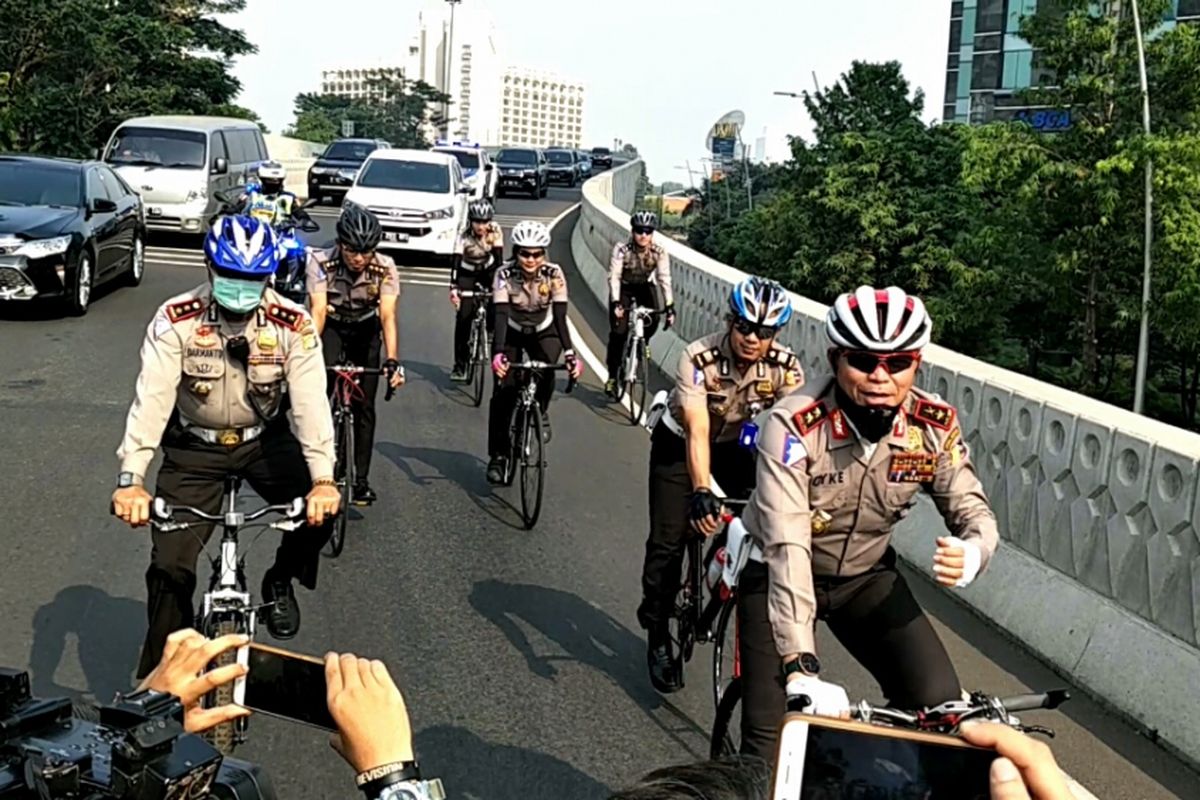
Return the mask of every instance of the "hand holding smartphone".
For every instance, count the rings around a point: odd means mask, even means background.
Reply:
[[[338,728],[328,708],[325,666],[321,659],[257,643],[251,643],[238,650],[238,663],[248,668],[247,674],[237,679],[234,685],[234,704],[256,712],[336,732]]]

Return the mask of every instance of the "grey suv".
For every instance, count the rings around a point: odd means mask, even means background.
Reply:
[[[547,161],[543,151],[535,148],[507,147],[500,150],[495,159],[500,174],[497,192],[499,197],[503,197],[513,192],[524,192],[533,198],[546,197],[549,186],[549,173]]]

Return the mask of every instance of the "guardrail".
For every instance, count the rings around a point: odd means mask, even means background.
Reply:
[[[988,572],[958,597],[1106,703],[1150,730],[1160,741],[1193,763],[1200,763],[1200,715],[1192,713],[1200,680],[1200,521],[1200,436],[936,346],[928,347],[917,382],[956,406],[974,461],[1000,523],[1002,542]],[[745,274],[665,237],[656,238],[671,257],[677,327],[654,337],[651,357],[670,375],[686,342],[722,328],[728,287]],[[629,237],[628,212],[633,208],[640,171],[634,162],[585,182],[581,213],[571,241],[576,264],[592,292],[607,306],[607,266],[612,245]],[[823,320],[827,306],[792,294],[797,313],[780,338],[801,356],[811,385],[826,371]],[[893,542],[901,557],[930,576],[935,539],[945,528],[933,504],[924,499],[897,529]]]

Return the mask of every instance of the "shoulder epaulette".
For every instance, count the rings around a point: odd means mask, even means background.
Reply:
[[[269,320],[293,331],[298,331],[305,318],[303,310],[289,308],[279,304],[271,304],[267,309],[266,315]]]
[[[169,305],[166,310],[168,317],[172,323],[178,323],[198,316],[203,313],[205,306],[204,302],[197,298],[179,302]]]
[[[793,414],[793,420],[802,435],[806,435],[824,422],[829,416],[825,401],[817,401]]]
[[[786,369],[790,369],[794,368],[797,362],[797,356],[790,351],[779,348],[771,348],[768,353],[768,360],[772,361]]]
[[[913,418],[921,421],[943,430],[949,430],[955,421],[956,410],[951,406],[924,399],[919,399],[915,408],[911,415]]]
[[[693,364],[698,368],[702,369],[718,361],[721,355],[721,351],[719,347],[714,347],[693,355]]]

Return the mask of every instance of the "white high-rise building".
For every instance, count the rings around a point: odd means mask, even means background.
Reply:
[[[382,93],[370,86],[373,79],[387,78],[398,79],[405,73],[403,67],[382,65],[366,66],[361,65],[330,68],[321,72],[320,93],[355,99],[364,99]]]
[[[502,83],[500,133],[500,145],[526,145],[536,147],[562,146],[572,148],[582,148],[585,85],[551,73],[511,66],[505,69]]]

